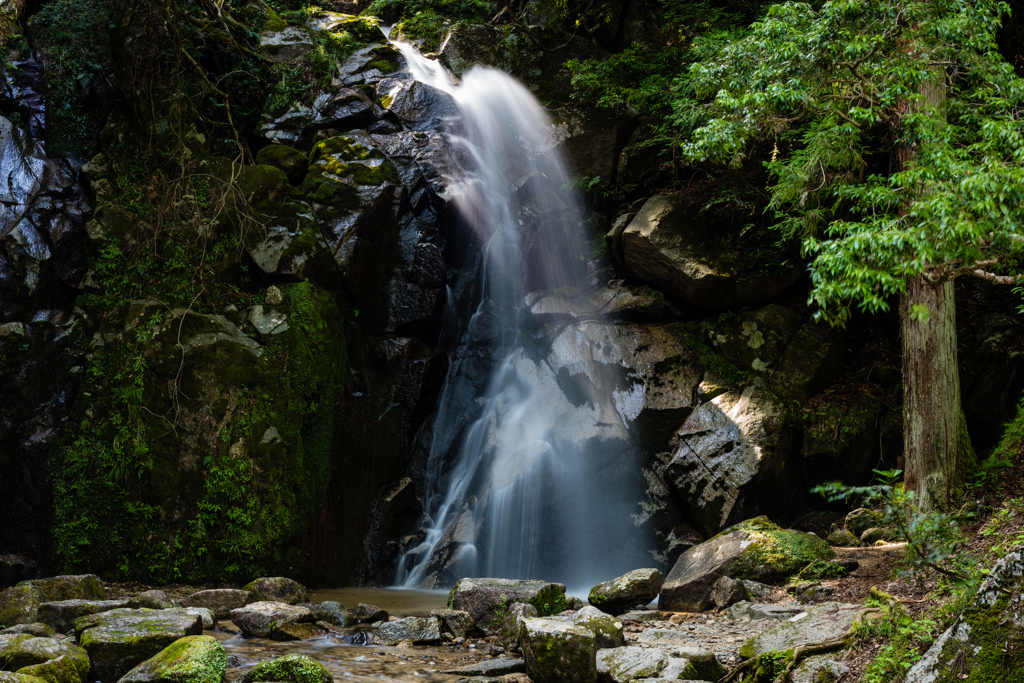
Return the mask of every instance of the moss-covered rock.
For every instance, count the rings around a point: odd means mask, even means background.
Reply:
[[[52,637],[56,635],[56,631],[52,627],[47,624],[39,622],[15,625],[0,630],[0,635],[19,634],[27,634],[38,637]]]
[[[522,623],[519,645],[523,653],[527,674],[536,683],[594,683],[597,677],[596,636],[589,629],[559,620],[540,618],[525,618]]]
[[[586,606],[577,610],[571,617],[571,623],[589,629],[595,634],[597,649],[621,647],[625,640],[622,623],[608,614],[592,606]]]
[[[288,604],[309,603],[309,598],[305,587],[292,579],[285,577],[262,577],[252,581],[244,586],[242,590],[249,591],[252,597],[252,602],[282,602]]]
[[[143,608],[138,610],[122,609],[79,618],[75,625],[77,640],[88,654],[91,665],[90,676],[93,680],[109,681],[118,679],[137,665],[155,655],[179,639],[186,636],[202,634],[202,621],[200,617],[188,614],[183,610],[151,610]]]
[[[247,604],[255,601],[251,593],[247,590],[231,589],[208,589],[193,593],[181,600],[181,606],[186,607],[194,607],[210,609],[216,619],[227,619],[232,609],[243,607]]]
[[[436,617],[407,617],[402,619],[387,621],[380,626],[374,636],[374,642],[383,645],[395,645],[403,641],[416,642],[435,642],[440,641],[442,637],[441,633],[442,621]]]
[[[46,683],[45,679],[30,675],[14,672],[0,671],[0,683]]]
[[[273,144],[261,148],[255,157],[258,164],[276,167],[282,171],[293,185],[297,184],[304,179],[307,169],[307,155],[300,151],[285,145]]]
[[[258,664],[249,669],[238,679],[238,683],[255,683],[270,682],[293,683],[330,683],[334,680],[329,670],[321,663],[307,655],[297,654],[293,654]]]
[[[1020,618],[1021,603],[1024,598],[1024,547],[1017,547],[997,563],[979,589],[973,603],[968,606],[955,624],[945,631],[907,674],[906,683],[936,683],[1004,681],[1008,683],[1021,683],[1024,679],[1024,630]]]
[[[221,683],[225,675],[227,660],[224,648],[214,637],[200,635],[181,638],[131,670],[120,679],[120,683]]]
[[[562,584],[531,580],[523,580],[480,578],[466,578],[457,582],[449,592],[448,608],[466,611],[472,616],[480,630],[489,635],[497,633],[507,610],[513,604],[519,602],[531,604],[541,616],[557,614],[564,610],[566,605],[565,586]]]
[[[54,638],[38,637],[29,638],[3,648],[0,654],[0,661],[4,661],[8,669],[17,670],[46,662],[59,657],[67,657],[75,661],[77,667],[81,668],[83,677],[89,668],[89,659],[85,650],[70,642]]]
[[[595,607],[610,614],[620,614],[635,606],[645,606],[656,598],[663,582],[663,576],[660,570],[650,568],[633,570],[615,579],[594,586],[589,592],[588,601]]]
[[[705,542],[688,550],[679,558],[663,584],[659,604],[659,608],[687,611],[703,611],[713,606],[713,587],[720,577],[729,576],[735,579],[778,580],[798,572],[813,561],[833,558],[834,552],[827,543],[812,534],[783,529],[763,516],[737,524]]]
[[[250,636],[283,640],[292,640],[298,638],[295,634],[280,628],[286,624],[307,623],[312,622],[314,618],[313,612],[303,606],[271,601],[262,601],[249,604],[243,607],[231,610],[230,616],[233,623],[237,625],[244,633]]]
[[[884,517],[881,513],[871,510],[863,508],[858,508],[848,513],[845,519],[844,526],[851,534],[859,538],[870,528],[883,526],[884,522]]]
[[[0,594],[0,624],[7,626],[18,624],[32,623],[38,621],[38,608],[43,600],[41,592],[30,584],[24,582],[6,589]]]
[[[17,673],[42,679],[48,683],[85,683],[88,679],[90,665],[87,657],[81,658],[67,655],[63,655],[44,662],[19,669]]]

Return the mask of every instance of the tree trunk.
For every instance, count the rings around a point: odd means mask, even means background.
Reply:
[[[952,279],[936,286],[921,276],[909,280],[900,308],[902,338],[905,486],[915,492],[920,511],[947,510],[976,461],[966,430],[961,404],[960,384],[957,361],[954,288]],[[926,306],[927,315],[914,317],[915,306]]]

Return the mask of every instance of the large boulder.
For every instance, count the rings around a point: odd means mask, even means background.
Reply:
[[[467,578],[461,580],[454,585],[449,594],[448,608],[468,612],[473,618],[478,628],[488,635],[496,634],[506,610],[514,603],[519,602],[532,604],[541,616],[559,613],[566,608],[565,585],[536,580],[522,580],[479,578]]]
[[[533,605],[526,603],[513,603],[506,611],[500,625],[497,629],[497,645],[506,649],[519,649],[519,638],[522,628],[522,620],[526,618],[534,618],[539,616],[537,610]]]
[[[292,683],[332,683],[333,677],[329,670],[321,663],[307,655],[299,654],[290,654],[276,659],[260,663],[249,669],[237,679],[238,683],[260,683],[269,682]]]
[[[803,645],[814,644],[846,637],[861,610],[861,605],[830,602],[820,604],[807,608],[802,616],[790,618],[761,632],[744,643],[739,652],[745,658],[755,657],[772,651],[787,651]]]
[[[598,650],[597,655],[598,680],[602,683],[628,683],[636,679],[649,678],[657,678],[669,663],[668,657],[659,650],[631,646]]]
[[[622,250],[627,274],[656,288],[710,310],[762,305],[781,292],[795,281],[801,271],[795,262],[773,273],[764,266],[773,259],[766,255],[762,264],[759,259],[740,261],[733,259],[718,237],[721,227],[712,225],[697,210],[675,195],[659,195],[648,200],[622,233]]]
[[[398,118],[406,128],[418,131],[459,131],[462,119],[461,110],[451,95],[435,87],[422,82],[409,79],[387,78],[377,83],[377,101],[386,109]]]
[[[133,668],[120,679],[119,683],[222,683],[226,671],[227,659],[225,649],[214,637],[201,635],[181,638],[150,658]]]
[[[83,649],[83,656],[79,657],[68,655],[63,655],[38,664],[32,665],[19,669],[16,673],[41,679],[49,683],[87,683],[90,666],[89,660]]]
[[[639,606],[645,606],[658,596],[663,582],[663,574],[659,569],[647,568],[631,571],[615,579],[594,586],[589,592],[588,601],[595,607],[610,614],[621,614],[631,608]]]
[[[143,608],[138,610],[122,609],[81,617],[75,623],[76,637],[79,643],[88,653],[91,664],[90,676],[93,680],[106,681],[117,680],[138,664],[152,657],[177,640],[186,636],[202,634],[202,618],[179,609],[165,610],[152,610]]]
[[[698,529],[709,536],[740,520],[751,511],[773,513],[786,511],[793,487],[788,480],[791,468],[787,467],[790,457],[798,451],[799,439],[788,423],[786,406],[758,380],[742,389],[727,390],[698,406],[677,430],[678,446],[662,472],[662,479]]]
[[[442,635],[446,637],[450,635],[452,639],[464,637],[475,628],[475,622],[469,613],[461,610],[443,609],[435,609],[430,612],[429,616],[439,618],[442,623]]]
[[[121,608],[129,607],[129,600],[63,600],[54,602],[45,602],[39,605],[38,620],[53,627],[56,631],[64,633],[70,630],[74,625],[76,620],[80,617]]]
[[[1024,547],[1018,547],[999,560],[979,589],[973,601],[964,611],[958,620],[942,634],[907,674],[906,683],[951,683],[955,681],[978,683],[985,681],[1004,681],[1016,683],[1024,679],[1024,618],[1020,609],[1024,598]]]
[[[522,627],[519,644],[525,661],[527,674],[536,683],[594,683],[597,676],[596,649],[596,636],[589,629],[560,620],[540,618],[527,618],[522,620]]]
[[[231,610],[242,607],[256,600],[250,591],[235,589],[209,589],[195,592],[187,596],[180,601],[183,607],[192,607],[205,608],[212,611],[216,619],[221,620],[229,618]],[[261,597],[260,600],[268,600]],[[288,602],[286,599],[281,602]]]
[[[242,590],[247,591],[251,594],[251,602],[281,602],[289,604],[308,603],[309,599],[305,588],[297,582],[289,578],[283,577],[263,577],[255,580],[246,585]]]
[[[796,573],[815,560],[833,558],[834,553],[828,544],[812,534],[783,529],[769,521],[765,516],[739,523],[715,537],[687,551],[679,558],[663,584],[659,604],[661,609],[697,612],[706,610],[714,606],[713,590],[716,583],[724,575],[735,579],[777,580]]]
[[[230,619],[242,631],[248,635],[257,637],[284,640],[294,640],[294,636],[281,629],[289,624],[306,623],[312,622],[314,617],[313,612],[306,608],[281,602],[262,601],[252,603],[240,608],[236,608],[230,611]]]
[[[0,663],[7,669],[44,678],[70,678],[76,683],[84,680],[89,671],[90,666],[88,654],[85,650],[71,642],[54,638],[29,636],[28,638],[13,640],[6,644],[0,643]],[[48,666],[41,666],[57,659],[61,660]]]
[[[387,621],[380,626],[374,635],[374,642],[383,645],[395,645],[401,642],[411,642],[420,643],[441,641],[442,637],[441,631],[442,621],[436,617],[407,617],[402,619]]]

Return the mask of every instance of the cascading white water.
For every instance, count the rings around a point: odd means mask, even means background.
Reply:
[[[563,162],[552,146],[550,119],[532,94],[511,76],[491,68],[475,67],[456,85],[441,64],[423,57],[413,46],[396,42],[416,79],[451,94],[463,112],[464,140],[476,162],[475,173],[464,178],[455,195],[460,217],[476,232],[483,257],[479,304],[463,331],[461,356],[453,360],[434,421],[426,471],[426,538],[401,559],[396,579],[400,585],[433,587],[464,575],[573,581],[611,578],[610,572],[634,568],[638,545],[630,514],[637,493],[621,467],[631,458],[623,447],[624,426],[606,388],[615,382],[591,382],[570,405],[563,396],[554,397],[539,374],[549,374],[557,363],[561,378],[580,371],[600,375],[607,341],[580,329],[553,340],[521,326],[528,291],[574,291],[588,286],[579,207]],[[556,354],[558,361],[538,360],[547,352]]]

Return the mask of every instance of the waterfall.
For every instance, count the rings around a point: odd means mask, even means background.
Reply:
[[[548,579],[574,583],[603,580],[640,565],[645,549],[630,515],[639,496],[636,466],[626,438],[625,424],[611,391],[616,384],[615,348],[599,320],[577,321],[547,331],[530,313],[531,291],[570,295],[589,289],[580,207],[564,163],[551,142],[552,125],[542,106],[522,84],[499,70],[477,66],[456,84],[441,64],[422,56],[413,46],[395,41],[416,80],[449,93],[464,115],[460,136],[475,160],[475,170],[462,178],[454,195],[459,215],[473,231],[482,251],[477,309],[464,324],[433,422],[426,465],[424,538],[401,558],[397,573],[398,585],[436,587],[465,576]]]

